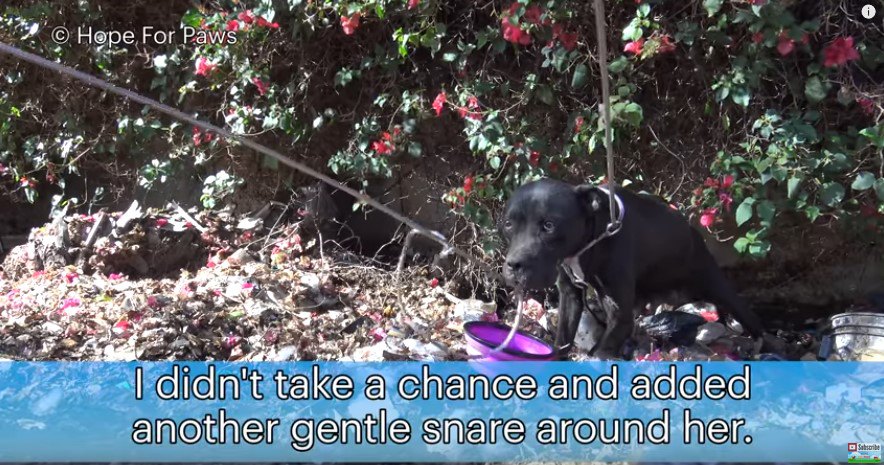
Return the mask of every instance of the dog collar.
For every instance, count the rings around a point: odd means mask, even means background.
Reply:
[[[586,277],[580,265],[580,256],[602,240],[619,232],[619,227],[622,223],[625,215],[625,207],[620,197],[615,193],[615,199],[617,207],[617,218],[616,223],[618,226],[615,230],[611,228],[616,224],[614,222],[609,222],[604,232],[600,236],[593,240],[574,255],[563,260],[564,269],[574,283],[581,287],[589,287],[586,281]],[[609,195],[611,194],[606,187],[599,186],[598,189]]]

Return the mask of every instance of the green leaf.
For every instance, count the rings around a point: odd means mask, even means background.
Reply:
[[[750,243],[748,239],[744,237],[741,237],[735,241],[734,246],[736,250],[740,253],[745,253]]]
[[[571,87],[577,89],[585,85],[587,78],[588,71],[588,67],[584,64],[580,62],[575,68],[571,82]]]
[[[410,142],[408,146],[408,153],[413,157],[420,157],[422,153],[422,147],[420,143],[416,142]]]
[[[744,107],[748,107],[750,99],[750,95],[748,89],[740,87],[733,89],[731,96],[733,102]]]
[[[884,178],[880,178],[876,180],[874,187],[877,196],[880,201],[884,202]]]
[[[806,81],[804,93],[810,103],[817,103],[825,99],[828,91],[818,76],[812,76]]]
[[[788,179],[787,186],[787,194],[789,199],[794,199],[797,194],[799,188],[802,181],[802,178],[799,176],[794,176]]]
[[[884,122],[874,127],[865,128],[859,132],[860,134],[867,138],[874,146],[880,149],[884,149]]]
[[[724,0],[704,0],[703,5],[706,10],[709,17],[713,16],[720,11],[723,1]]]
[[[776,209],[773,203],[768,200],[764,200],[757,205],[757,212],[761,220],[768,223],[768,224],[772,222],[775,214]]]
[[[858,173],[855,179],[851,185],[851,189],[860,191],[870,189],[875,183],[875,177],[873,173],[867,171],[863,171]]]
[[[622,71],[626,68],[629,62],[627,58],[622,56],[614,60],[610,63],[608,68],[611,73],[614,74],[620,73]]]
[[[753,212],[753,206],[755,202],[755,199],[751,197],[747,197],[738,207],[736,211],[736,218],[737,226],[741,226],[751,219]]]
[[[813,222],[820,216],[820,210],[818,207],[814,206],[810,206],[805,209],[805,213],[810,221]]]
[[[626,121],[631,125],[636,127],[640,125],[642,121],[643,117],[643,111],[641,106],[634,102],[630,102],[623,108],[622,113]]]
[[[453,52],[447,52],[442,55],[442,57],[443,61],[448,62],[453,62],[457,60],[458,56],[458,54]]]
[[[553,93],[550,87],[546,85],[542,85],[537,88],[537,97],[544,103],[548,105],[552,105],[554,98]]]
[[[820,193],[822,202],[829,207],[835,207],[843,200],[845,193],[844,187],[840,183],[830,182],[823,186]]]

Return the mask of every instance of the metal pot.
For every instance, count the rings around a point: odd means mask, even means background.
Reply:
[[[834,315],[829,319],[828,332],[822,345],[820,353],[820,359],[831,359],[834,354],[837,359],[851,361],[866,360],[873,358],[877,360],[884,357],[884,314],[863,312],[845,313]]]

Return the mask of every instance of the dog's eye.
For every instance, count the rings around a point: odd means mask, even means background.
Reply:
[[[506,229],[510,229],[512,226],[512,222],[509,220],[507,220],[504,224],[504,228]]]
[[[554,224],[552,222],[548,221],[547,221],[543,223],[543,228],[545,232],[549,233],[553,232],[554,228]]]

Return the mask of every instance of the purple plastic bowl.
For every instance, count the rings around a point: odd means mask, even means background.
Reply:
[[[479,321],[472,321],[464,324],[464,330],[470,355],[494,361],[539,361],[554,360],[555,352],[552,346],[529,334],[519,331],[514,335],[508,346],[495,354],[491,351],[505,341],[512,328],[502,323]]]

